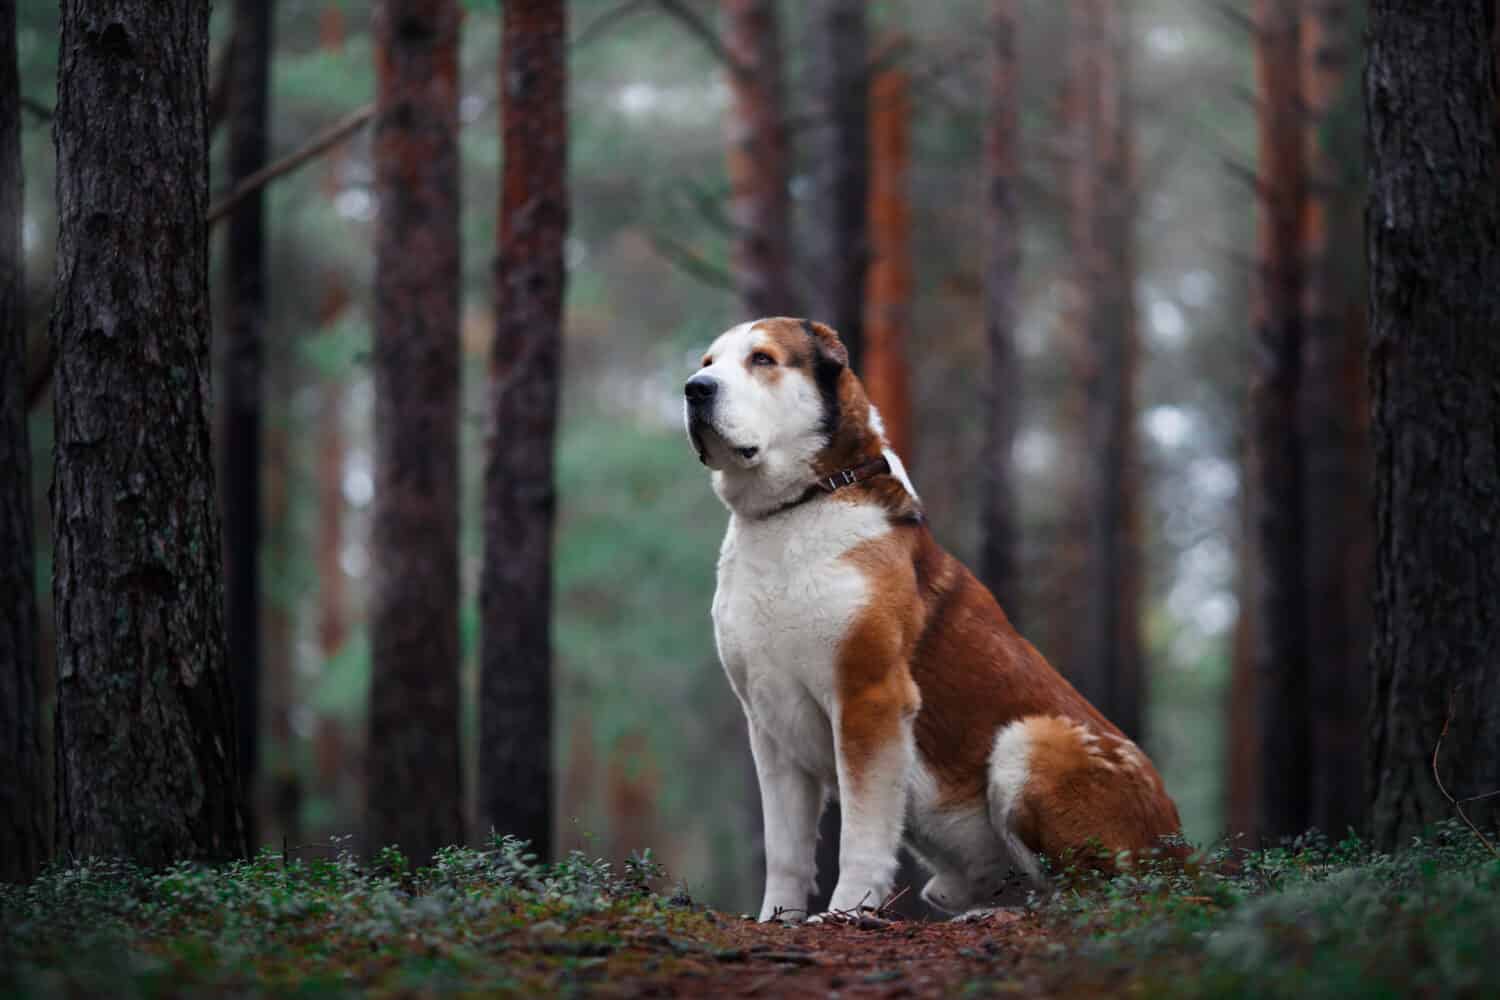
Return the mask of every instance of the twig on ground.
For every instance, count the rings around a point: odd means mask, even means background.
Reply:
[[[1469,817],[1463,808],[1463,802],[1456,799],[1446,788],[1441,778],[1439,768],[1439,754],[1443,743],[1455,714],[1454,694],[1450,691],[1446,718],[1433,751],[1431,766],[1434,779],[1439,791],[1455,810],[1457,814],[1492,855],[1500,858],[1500,852]],[[1500,793],[1493,792],[1463,800],[1466,802]]]
[[[891,908],[905,896],[910,889],[910,884],[903,886],[888,897],[876,909],[877,915],[883,915],[891,911]]]

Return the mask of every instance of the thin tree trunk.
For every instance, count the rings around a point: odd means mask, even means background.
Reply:
[[[246,847],[221,601],[220,544],[209,437],[206,84],[208,9],[191,0],[65,0],[62,7],[59,87],[55,118],[60,226],[52,339],[57,360],[53,508],[56,543],[54,590],[58,627],[58,843],[69,857],[122,856],[148,864],[243,855]]]
[[[481,577],[480,827],[523,837],[544,857],[552,852],[552,664],[550,638],[552,602],[552,540],[555,506],[554,455],[560,374],[565,276],[564,244],[568,228],[566,6],[561,0],[535,0],[507,7],[502,37],[502,122],[504,157],[496,271],[497,324],[490,378],[492,407],[485,478],[485,549]]]
[[[909,195],[910,131],[909,73],[894,67],[877,76],[870,89],[871,150],[869,216],[871,253],[864,318],[865,342],[863,380],[872,401],[879,408],[891,447],[909,465],[913,460],[913,422],[906,342],[911,319],[912,274]]]
[[[855,370],[865,374],[863,311],[867,267],[870,256],[866,224],[870,165],[868,106],[866,0],[815,0],[810,4],[807,38],[811,98],[819,113],[818,123],[809,133],[814,190],[810,242],[814,250],[811,315],[839,330]]]
[[[300,817],[303,782],[296,766],[292,714],[298,702],[295,666],[293,609],[269,589],[264,621],[264,672],[268,774],[261,791],[262,813],[267,819],[262,828],[262,842],[278,846],[284,837],[289,843],[302,843]],[[291,457],[285,415],[268,421],[264,454],[266,541],[274,576],[286,575],[288,564],[302,554],[295,554],[289,501]],[[268,378],[269,399],[280,401],[289,399],[285,358],[272,361]]]
[[[1432,775],[1435,746],[1443,738],[1438,765],[1447,792],[1459,799],[1500,790],[1500,612],[1500,531],[1495,516],[1500,477],[1496,448],[1500,429],[1500,141],[1492,0],[1459,0],[1430,4],[1374,0],[1371,7],[1366,95],[1371,157],[1368,212],[1378,547],[1375,580],[1374,695],[1371,755],[1371,822],[1376,843],[1389,849],[1404,843],[1427,823],[1454,815]],[[1494,798],[1466,807],[1479,824],[1500,817]]]
[[[371,605],[371,697],[366,762],[369,846],[399,844],[409,857],[425,865],[437,849],[463,840],[459,683],[458,445],[460,277],[458,105],[459,4],[454,0],[385,0],[374,15],[377,85],[374,155],[380,209],[377,242],[374,360],[375,404],[375,499],[372,532],[373,561],[378,568]]]
[[[222,467],[221,498],[224,522],[225,622],[235,694],[238,747],[248,841],[253,849],[258,843],[256,780],[259,769],[260,646],[260,557],[264,342],[267,310],[263,191],[256,191],[243,199],[229,216],[225,262],[227,298],[223,398],[219,406]],[[233,11],[233,45],[228,93],[230,186],[237,185],[266,164],[268,145],[270,55],[272,50],[273,0],[235,0]]]
[[[1055,414],[1056,436],[1064,453],[1084,454],[1087,443],[1087,400],[1093,367],[1091,324],[1096,307],[1093,259],[1098,252],[1093,224],[1097,197],[1095,108],[1097,89],[1097,0],[1079,0],[1068,12],[1061,128],[1065,158],[1066,238],[1071,257],[1066,299],[1058,329],[1058,346],[1071,376],[1059,394]],[[1053,521],[1049,526],[1050,542],[1039,605],[1045,615],[1046,655],[1070,681],[1095,698],[1105,693],[1097,678],[1086,682],[1086,633],[1078,626],[1087,613],[1088,523],[1087,519],[1088,479],[1085,463],[1060,462],[1056,473]]]
[[[1309,824],[1336,836],[1359,823],[1364,800],[1360,786],[1368,648],[1361,627],[1360,605],[1368,601],[1368,583],[1350,577],[1349,566],[1361,550],[1372,520],[1366,481],[1366,443],[1360,433],[1355,387],[1363,378],[1362,350],[1350,334],[1348,305],[1355,296],[1343,286],[1342,239],[1335,246],[1332,229],[1341,222],[1339,155],[1353,152],[1331,148],[1349,64],[1350,7],[1342,0],[1319,0],[1304,7],[1301,24],[1302,102],[1305,109],[1305,186],[1301,227],[1303,264],[1300,377],[1298,400],[1303,486],[1306,658],[1308,669],[1311,780]]]
[[[1298,4],[1295,0],[1257,0],[1255,38],[1260,120],[1258,258],[1252,305],[1255,347],[1251,377],[1251,513],[1254,535],[1255,579],[1253,636],[1258,706],[1261,790],[1258,813],[1264,835],[1276,837],[1302,832],[1311,819],[1309,675],[1304,575],[1303,492],[1297,397],[1301,377],[1302,209],[1305,188]]]
[[[321,672],[327,672],[344,648],[350,628],[347,578],[342,567],[345,503],[343,484],[346,461],[343,385],[331,377],[323,380],[317,430],[316,461],[317,522],[315,548],[318,592],[316,628]],[[314,738],[314,795],[332,803],[348,802],[351,773],[343,722],[334,713],[323,711],[316,720]],[[335,814],[348,815],[344,809],[337,809]],[[356,800],[363,803],[363,795],[355,795]]]
[[[1021,248],[1021,223],[1018,192],[1020,173],[1020,71],[1017,42],[1021,31],[1019,0],[993,0],[989,29],[991,46],[990,106],[985,148],[987,179],[986,203],[989,250],[985,275],[986,316],[989,380],[985,402],[987,434],[981,466],[982,578],[1011,617],[1017,616],[1020,595],[1018,568],[1019,510],[1012,473],[1013,449],[1018,426],[1021,380],[1014,341]]]
[[[0,0],[0,467],[9,470],[0,480],[0,635],[0,881],[23,882],[36,875],[47,854],[39,694],[40,668],[39,631],[35,583],[31,466],[25,399],[26,345],[24,315],[24,262],[21,236],[23,203],[15,0]]]
[[[733,61],[727,72],[731,91],[731,108],[728,118],[727,159],[731,196],[731,217],[735,227],[731,255],[735,281],[747,319],[798,313],[791,284],[789,174],[790,158],[782,95],[782,60],[775,0],[721,0],[726,23],[726,48]]]
[[[1255,681],[1253,654],[1255,642],[1251,595],[1255,588],[1254,575],[1255,561],[1250,548],[1248,505],[1242,503],[1242,524],[1237,559],[1239,570],[1237,593],[1239,612],[1232,639],[1230,677],[1224,711],[1227,720],[1225,806],[1225,826],[1231,835],[1253,837],[1259,828],[1256,811],[1259,798],[1259,763]]]

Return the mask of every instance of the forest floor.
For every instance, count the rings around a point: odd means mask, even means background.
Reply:
[[[1352,838],[1335,846],[1314,835],[1277,849],[1237,853],[1234,866],[1212,851],[1194,871],[1142,868],[1110,879],[1064,867],[1023,905],[970,923],[873,918],[813,925],[763,924],[706,908],[669,884],[647,855],[617,867],[579,855],[538,865],[517,842],[501,838],[484,850],[452,847],[418,870],[389,848],[367,863],[342,852],[324,860],[285,858],[267,850],[252,861],[214,867],[184,863],[154,873],[122,862],[93,861],[52,869],[28,886],[0,886],[0,996],[410,996],[959,997],[1001,995],[1040,997],[1500,997],[1500,857],[1467,829],[1448,823],[1394,855],[1376,852]]]

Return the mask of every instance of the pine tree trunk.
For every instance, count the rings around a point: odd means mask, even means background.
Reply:
[[[811,230],[813,291],[811,316],[838,329],[856,371],[865,374],[863,305],[869,256],[867,217],[870,164],[868,108],[866,0],[814,0],[809,6],[807,44],[811,97],[818,120],[808,132],[814,187]]]
[[[1301,215],[1304,198],[1302,97],[1299,82],[1299,25],[1297,0],[1256,0],[1256,56],[1260,120],[1260,185],[1258,261],[1252,310],[1255,346],[1251,379],[1251,507],[1256,558],[1253,635],[1258,706],[1261,790],[1258,813],[1263,834],[1276,837],[1302,832],[1311,820],[1309,668],[1306,652],[1306,592],[1304,584],[1303,492],[1297,397],[1301,375]]]
[[[1495,517],[1500,488],[1500,338],[1500,137],[1492,0],[1457,0],[1434,4],[1373,0],[1365,97],[1370,135],[1369,239],[1377,522],[1370,807],[1374,840],[1386,849],[1404,843],[1425,824],[1454,814],[1432,777],[1434,748],[1443,737],[1438,766],[1448,792],[1459,799],[1500,790],[1500,597],[1500,526]],[[1466,807],[1480,824],[1500,818],[1499,798]]]
[[[1020,67],[1017,48],[1021,27],[1018,0],[993,0],[990,23],[991,63],[989,119],[986,134],[988,255],[985,282],[989,383],[986,396],[987,436],[981,466],[981,517],[983,540],[980,564],[983,580],[1012,618],[1018,614],[1020,591],[1018,576],[1019,509],[1012,473],[1012,456],[1018,425],[1022,379],[1014,343],[1021,250],[1021,223],[1018,192],[1020,168]]]
[[[1071,170],[1073,251],[1078,270],[1076,304],[1083,357],[1076,367],[1083,403],[1083,453],[1091,457],[1082,485],[1086,550],[1082,576],[1083,629],[1070,670],[1073,683],[1127,734],[1138,739],[1143,727],[1143,688],[1138,613],[1140,561],[1136,505],[1134,385],[1138,351],[1134,306],[1134,199],[1124,15],[1115,0],[1089,0],[1073,7],[1076,120]]]
[[[864,317],[865,347],[862,377],[871,400],[879,409],[890,445],[909,466],[914,460],[911,394],[906,342],[911,319],[912,272],[908,183],[910,156],[909,119],[909,73],[894,67],[877,75],[870,89],[871,148],[869,218],[871,252]]]
[[[459,683],[458,443],[460,279],[458,108],[459,5],[456,0],[386,0],[375,11],[377,98],[373,152],[380,209],[376,251],[374,364],[375,408],[375,497],[372,530],[372,559],[379,570],[371,594],[371,701],[366,755],[369,846],[399,845],[413,860],[425,865],[437,849],[463,840]]]
[[[261,454],[264,343],[267,308],[263,191],[256,191],[239,203],[228,219],[225,267],[227,313],[223,396],[220,407],[221,498],[224,522],[225,623],[235,692],[240,773],[246,809],[247,839],[253,848],[258,842],[255,784],[259,769],[260,644],[260,595],[259,590]],[[233,10],[234,40],[229,98],[229,185],[237,184],[266,165],[268,142],[270,56],[272,47],[273,0],[235,0]]]
[[[567,157],[567,11],[563,0],[531,0],[506,7],[502,44],[502,122],[504,157],[496,271],[497,324],[492,359],[489,458],[485,472],[485,549],[481,580],[480,828],[522,836],[544,857],[552,851],[552,664],[550,640],[552,601],[552,541],[555,506],[554,464],[565,282],[564,247],[568,224]]]
[[[732,96],[728,120],[727,157],[732,220],[736,229],[731,251],[734,275],[746,320],[799,313],[791,286],[789,177],[790,156],[782,97],[782,60],[775,0],[721,0],[726,22],[725,45],[734,62],[727,72]]]
[[[1337,837],[1359,824],[1363,806],[1361,785],[1368,648],[1362,606],[1369,602],[1368,578],[1351,575],[1350,566],[1363,549],[1373,518],[1367,482],[1367,445],[1357,409],[1361,394],[1354,390],[1364,379],[1363,351],[1350,330],[1349,314],[1358,297],[1345,283],[1344,247],[1356,241],[1357,220],[1342,217],[1340,164],[1355,151],[1335,149],[1336,121],[1349,72],[1350,8],[1343,0],[1320,0],[1304,7],[1301,25],[1302,99],[1305,110],[1305,187],[1301,226],[1303,275],[1298,413],[1302,462],[1304,552],[1311,775],[1309,824]],[[1335,226],[1346,239],[1334,239]]]
[[[23,882],[36,875],[47,855],[39,694],[40,666],[39,629],[35,588],[31,468],[25,397],[26,344],[24,317],[24,263],[21,236],[23,202],[15,0],[0,0],[0,468],[10,470],[0,480],[0,635],[0,881]]]
[[[206,88],[208,8],[191,0],[67,0],[62,4],[59,87],[54,126],[58,163],[59,243],[52,339],[57,360],[53,508],[58,646],[58,846],[70,857],[125,856],[147,864],[242,855],[245,847],[231,689],[221,607],[220,544],[209,437]]]

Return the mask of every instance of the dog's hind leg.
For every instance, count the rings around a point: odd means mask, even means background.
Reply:
[[[1019,829],[1030,770],[1030,739],[1026,724],[1023,720],[1010,723],[997,734],[989,763],[989,784],[988,795],[991,824],[1003,844],[1013,866],[1038,886],[1045,884],[1045,875],[1038,855],[1024,842]]]

